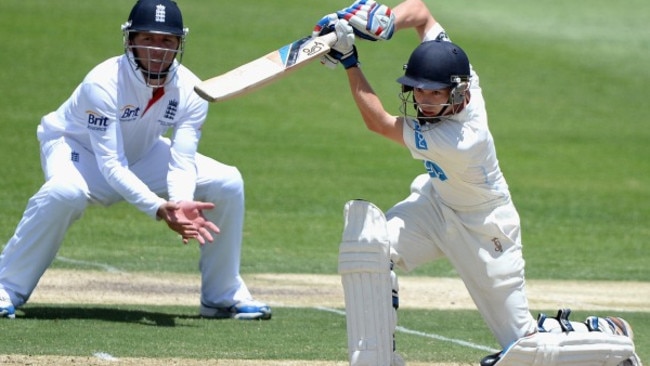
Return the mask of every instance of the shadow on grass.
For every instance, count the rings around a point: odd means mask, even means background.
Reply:
[[[17,316],[26,320],[66,320],[70,319],[87,320],[98,320],[112,322],[140,324],[150,326],[165,327],[188,326],[187,324],[177,324],[176,319],[199,319],[199,316],[189,316],[185,314],[173,314],[150,311],[111,308],[68,306],[48,307],[42,306],[30,306],[19,309],[22,314]]]

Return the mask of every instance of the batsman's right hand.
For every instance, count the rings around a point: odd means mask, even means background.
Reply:
[[[337,41],[332,45],[331,50],[328,54],[328,56],[338,61],[347,69],[358,65],[358,57],[356,48],[354,44],[355,40],[355,35],[351,26],[344,20],[338,20],[334,26],[334,30],[337,36]]]
[[[330,14],[326,15],[319,20],[314,27],[312,34],[312,38],[324,35],[330,33],[334,31],[334,25],[340,20],[335,12]],[[331,69],[335,69],[339,61],[329,56],[330,55],[325,55],[321,57],[321,64],[322,64]]]
[[[173,202],[169,201],[159,207],[157,213],[157,217],[165,221],[169,228],[181,235],[182,240],[184,244],[188,244],[190,239],[196,239],[202,246],[207,242],[212,242],[213,238],[210,231],[219,234],[219,228],[213,223],[207,220],[203,214],[203,210],[214,209],[214,203],[194,201],[189,201]]]
[[[355,39],[355,34],[352,28],[346,20],[340,19],[333,13],[322,18],[315,27],[312,36],[313,37],[321,36],[335,31],[338,40],[331,46],[330,52],[321,58],[321,63],[333,70],[339,62],[347,69],[358,64],[358,57],[356,49],[354,45]]]

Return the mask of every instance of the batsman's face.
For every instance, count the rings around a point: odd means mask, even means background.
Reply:
[[[438,116],[448,103],[450,95],[450,88],[435,90],[430,90],[418,88],[414,88],[413,95],[417,103],[420,110],[425,116],[430,117]]]
[[[131,46],[135,57],[146,70],[151,73],[161,73],[167,70],[172,64],[176,56],[180,43],[179,37],[172,35],[141,32],[135,35],[131,41]]]

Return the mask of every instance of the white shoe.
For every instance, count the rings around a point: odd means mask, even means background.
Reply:
[[[15,319],[15,308],[8,294],[4,289],[0,289],[0,318],[6,318]]]
[[[266,304],[253,300],[243,301],[228,307],[210,307],[201,303],[200,310],[201,317],[222,319],[227,318],[231,318],[243,320],[266,320],[271,319],[272,312],[270,307]]]

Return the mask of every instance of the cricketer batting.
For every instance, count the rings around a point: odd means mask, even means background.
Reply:
[[[520,221],[497,157],[494,139],[489,130],[487,112],[478,74],[472,67],[465,51],[452,41],[421,0],[405,0],[391,10],[371,0],[358,0],[349,7],[324,17],[316,25],[317,34],[335,31],[338,39],[328,57],[344,67],[352,97],[367,128],[405,147],[415,159],[422,161],[424,173],[413,179],[408,196],[389,209],[385,214],[370,202],[359,200],[347,202],[344,212],[345,224],[339,252],[339,265],[345,296],[350,366],[396,366],[404,364],[393,341],[395,321],[391,308],[398,288],[390,275],[391,264],[408,271],[443,257],[449,260],[463,281],[483,319],[504,351],[481,359],[481,366],[548,365],[583,365],[640,366],[641,362],[635,352],[631,325],[621,318],[592,316],[581,322],[569,320],[570,309],[560,309],[555,316],[532,316],[526,295]],[[396,116],[386,111],[363,73],[355,43],[359,34],[379,40],[384,26],[389,18],[396,30],[415,28],[422,42],[410,54],[402,76],[396,80],[400,86],[401,116]]]

